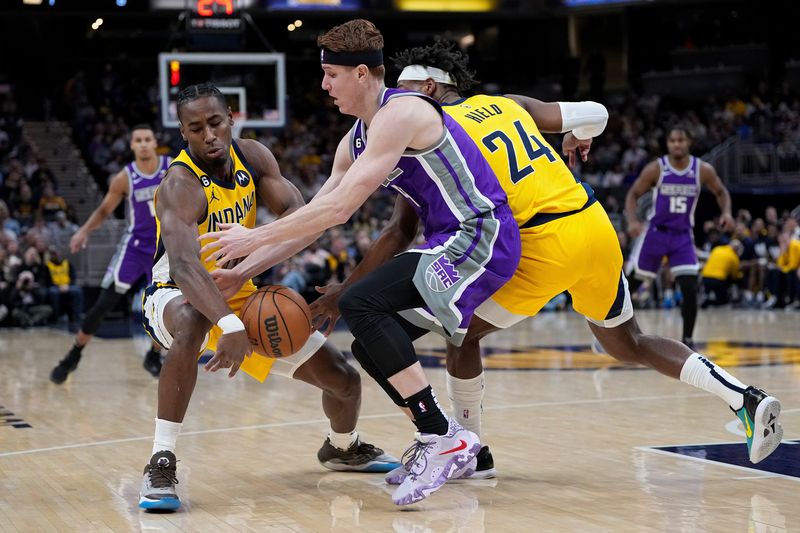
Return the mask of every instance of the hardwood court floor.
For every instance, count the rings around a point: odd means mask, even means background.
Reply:
[[[800,445],[785,442],[779,449],[782,458],[773,472],[735,467],[710,459],[744,454],[744,434],[733,413],[715,397],[642,369],[618,368],[611,359],[587,351],[591,335],[575,313],[546,314],[488,339],[484,439],[491,447],[499,473],[495,480],[450,483],[422,503],[402,509],[395,507],[380,474],[329,473],[318,464],[315,456],[328,427],[319,405],[319,394],[309,386],[274,376],[262,385],[241,374],[234,379],[201,373],[178,445],[178,489],[185,506],[176,514],[147,514],[136,508],[142,469],[150,454],[158,383],[141,368],[142,339],[95,340],[86,350],[80,367],[62,387],[48,382],[49,370],[68,348],[72,337],[58,330],[0,331],[0,494],[0,531],[320,531],[459,532],[504,531],[693,531],[748,532],[800,531]],[[800,336],[797,312],[701,311],[696,336],[708,345],[708,355],[729,366],[742,381],[760,386],[782,399],[785,441],[800,438],[800,364]],[[360,431],[365,439],[399,456],[411,442],[413,429],[371,381],[365,377]],[[430,335],[418,342],[433,384],[447,407],[440,339]],[[681,321],[677,311],[638,312],[639,321],[646,331],[677,335]],[[737,445],[678,448],[684,455],[651,449],[658,446],[729,442]],[[337,332],[333,339],[342,349],[349,345],[349,335]]]

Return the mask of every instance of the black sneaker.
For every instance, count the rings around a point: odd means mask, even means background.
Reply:
[[[144,357],[143,366],[153,377],[159,377],[162,366],[161,356],[160,352],[153,349],[150,349]]]
[[[63,359],[52,369],[50,376],[50,380],[56,384],[62,384],[67,378],[69,374],[77,368],[82,355],[80,350],[78,350],[76,346],[73,346]]]
[[[367,443],[361,442],[360,437],[346,452],[330,444],[331,439],[327,438],[317,454],[318,459],[322,466],[331,470],[339,471],[379,472],[384,473],[394,469],[400,465],[400,460],[386,453],[381,449]]]
[[[470,475],[468,470],[464,475],[461,476],[461,479],[488,479],[496,477],[496,470],[494,466],[493,457],[487,445],[482,447],[476,457],[476,466],[474,470]]]
[[[140,493],[139,507],[148,510],[165,510],[174,511],[180,507],[180,501],[177,495],[175,487],[178,482],[176,474],[176,458],[173,452],[163,450],[153,455],[144,469],[143,478]]]
[[[743,407],[734,412],[741,421],[745,430],[750,461],[756,464],[768,456],[780,445],[784,430],[779,422],[781,407],[780,401],[761,390],[751,386],[745,390],[743,397]]]

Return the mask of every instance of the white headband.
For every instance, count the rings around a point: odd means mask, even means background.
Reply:
[[[435,82],[453,85],[458,85],[447,71],[437,68],[416,64],[405,67],[398,78],[398,82],[403,81],[423,81],[431,78]]]

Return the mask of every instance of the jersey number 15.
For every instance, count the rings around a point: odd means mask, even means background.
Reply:
[[[670,208],[669,206],[670,213],[674,213],[678,214],[687,212],[687,198],[680,196],[672,196],[668,199],[670,199]]]

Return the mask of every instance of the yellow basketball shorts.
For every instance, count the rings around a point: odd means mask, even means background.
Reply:
[[[630,319],[634,315],[626,280],[622,272],[623,259],[617,235],[601,203],[595,203],[583,211],[537,226],[521,229],[522,255],[516,274],[506,284],[476,310],[477,316],[499,327],[507,327],[527,317],[534,316],[554,297],[566,290],[572,295],[574,309],[601,327],[614,327]]]
[[[262,383],[271,371],[286,377],[293,377],[294,372],[303,364],[325,343],[326,339],[321,333],[314,331],[303,347],[291,356],[279,359],[270,358],[255,352],[244,359],[240,369]],[[143,299],[144,325],[147,332],[153,339],[166,349],[170,348],[173,338],[164,323],[163,314],[167,304],[173,299],[183,295],[177,286],[154,283],[146,288]],[[257,289],[249,282],[233,297],[227,301],[229,306],[238,317],[244,303]],[[221,329],[214,324],[208,333],[206,341],[200,349],[198,357],[207,349],[214,351],[222,334]]]

